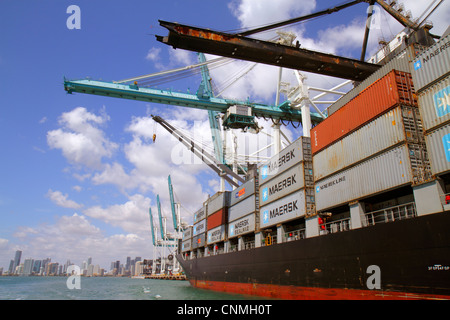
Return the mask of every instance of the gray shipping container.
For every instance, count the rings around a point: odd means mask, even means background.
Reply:
[[[423,120],[424,131],[430,131],[442,124],[450,120],[450,75],[444,79],[429,87],[422,91],[418,97],[419,110]]]
[[[189,239],[182,242],[182,252],[190,251],[192,248],[192,239]]]
[[[229,223],[228,228],[228,239],[238,236],[253,232],[255,231],[255,214],[253,213],[244,217]]]
[[[194,218],[193,222],[196,223],[206,218],[206,207],[204,206],[196,212],[194,214]]]
[[[207,232],[207,244],[212,244],[217,242],[224,241],[226,238],[226,225],[222,225],[212,229]]]
[[[230,202],[230,191],[225,191],[223,192],[218,192],[208,199],[207,210],[207,214],[208,216],[216,212],[225,207],[228,207]]]
[[[240,202],[233,206],[229,207],[228,212],[228,221],[233,221],[240,218],[253,212],[255,212],[256,208],[256,202],[255,204],[256,198],[254,193],[253,195]]]
[[[423,134],[421,130],[421,120],[419,112],[417,108],[408,106],[400,106],[384,114],[347,136],[323,150],[317,153],[313,156],[314,178],[316,182],[374,155],[405,141],[417,143],[423,142]]]
[[[252,195],[255,193],[255,179],[252,179],[244,183],[239,187],[235,189],[231,192],[230,202],[230,206],[232,206]]]
[[[450,170],[450,121],[449,123],[439,128],[432,132],[428,133],[425,137],[428,154],[430,161],[431,169],[432,173],[436,175],[444,173]]]
[[[296,192],[278,200],[273,202],[267,206],[261,207],[260,214],[261,212],[261,223],[260,227],[263,228],[271,226],[305,216],[306,212],[305,189],[303,189]]]
[[[280,153],[274,156],[267,162],[263,164],[259,167],[259,184],[261,185],[267,182],[274,177],[302,161],[312,161],[312,157],[311,146],[309,137],[301,137],[282,150],[281,149]]]
[[[195,249],[200,248],[205,246],[206,235],[206,231],[205,233],[203,233],[193,237],[192,242],[192,249]]]
[[[416,92],[419,92],[431,84],[436,80],[449,74],[450,68],[450,34],[441,39],[433,45],[420,52],[420,54],[412,60],[410,67],[414,85]]]
[[[199,222],[193,225],[193,236],[199,235],[200,234],[204,232],[206,232],[207,226],[207,221],[208,220],[204,219]]]
[[[192,238],[193,226],[188,226],[183,232],[182,239],[183,241],[189,239],[191,239]]]
[[[283,197],[304,187],[305,187],[305,181],[304,168],[306,163],[306,170],[311,170],[311,177],[312,175],[312,169],[308,169],[308,165],[312,166],[310,162],[303,162],[287,170],[273,179],[266,183],[260,186],[259,191],[260,207],[264,206]],[[311,180],[311,188],[314,182]]]
[[[329,116],[334,113],[358,95],[365,89],[375,82],[376,80],[380,79],[386,75],[392,70],[396,70],[410,73],[410,61],[414,58],[414,53],[412,48],[408,47],[402,51],[394,58],[383,66],[378,70],[364,80],[358,85],[352,89],[345,95],[340,98],[333,104],[328,107],[327,111]]]
[[[316,207],[318,211],[325,210],[337,206],[394,188],[413,183],[413,177],[410,158],[410,151],[408,145],[404,144],[395,148],[373,157],[355,166],[327,178],[315,184],[315,193]]]

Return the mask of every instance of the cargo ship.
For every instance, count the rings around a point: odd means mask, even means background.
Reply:
[[[193,225],[184,230],[177,257],[192,286],[205,289],[283,299],[450,299],[450,134],[450,36],[446,35],[428,47],[406,46],[374,73],[328,108],[328,117],[312,129],[309,137],[303,136],[247,174],[246,182],[232,191],[218,192],[203,203],[193,218]]]

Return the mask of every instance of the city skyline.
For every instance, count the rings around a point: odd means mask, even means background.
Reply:
[[[90,276],[102,276],[115,270],[117,272],[107,275],[135,275],[132,269],[136,264],[138,262],[142,262],[143,260],[141,256],[136,256],[133,260],[129,255],[124,259],[125,263],[120,262],[124,260],[117,260],[111,261],[109,268],[105,266],[101,266],[97,263],[95,265],[95,260],[90,256],[85,260],[78,264],[68,259],[64,263],[57,261],[52,262],[52,258],[48,257],[41,259],[37,259],[29,257],[23,259],[23,250],[16,250],[13,260],[12,258],[8,267],[4,266],[0,266],[0,270],[4,271],[0,275],[23,275],[27,276],[32,275],[64,275],[70,265],[75,265],[79,267],[81,271],[81,275]],[[101,270],[105,270],[102,273]]]

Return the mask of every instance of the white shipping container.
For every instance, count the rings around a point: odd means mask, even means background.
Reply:
[[[450,122],[432,132],[428,133],[425,137],[428,154],[430,160],[431,170],[434,175],[441,174],[445,172],[450,171]]]
[[[281,173],[302,161],[311,161],[311,151],[310,138],[306,137],[301,137],[290,145],[280,151],[280,153],[272,157],[270,160],[259,167],[259,181],[260,185],[264,184]]]
[[[420,122],[420,117],[417,108],[404,106],[400,106],[384,114],[347,136],[314,155],[313,156],[314,179],[316,182],[329,176],[340,170],[344,169],[373,155],[407,140],[414,142],[418,142],[417,134],[410,134],[405,132],[404,118],[406,118],[408,124],[412,121]],[[418,126],[413,126],[415,131]]]
[[[411,61],[411,72],[415,89],[417,93],[431,84],[431,83],[439,78],[444,76],[449,73],[450,69],[450,34],[443,38],[442,38],[437,42],[423,51]]]
[[[229,207],[228,212],[228,221],[233,221],[255,211],[256,209],[255,195],[253,193],[253,195],[238,203],[233,206]]]
[[[229,223],[228,228],[228,238],[232,238],[241,235],[253,232],[255,231],[255,214],[253,213],[244,217]]]
[[[188,239],[188,240],[182,242],[182,252],[190,251],[192,248],[192,239]]]
[[[450,120],[450,76],[449,76],[421,92],[418,98],[419,109],[423,120],[423,126],[425,131],[431,131],[436,127]]]
[[[315,193],[316,207],[318,211],[324,210],[350,202],[374,194],[405,185],[411,184],[413,178],[408,145],[404,144],[373,157],[355,166],[320,181],[315,184]]]
[[[207,210],[207,214],[208,216],[216,212],[225,207],[228,207],[230,202],[230,191],[225,191],[223,192],[219,192],[214,195],[209,199],[208,198]]]
[[[198,223],[193,225],[193,236],[195,236],[201,234],[201,233],[206,232],[207,221],[208,220],[204,219]]]
[[[304,162],[303,162],[287,170],[275,178],[264,184],[260,186],[259,191],[260,206],[264,206],[287,195],[300,189],[301,188],[305,187]],[[311,171],[312,175],[312,169],[306,169]]]
[[[235,189],[231,192],[230,202],[230,206],[232,206],[252,195],[255,193],[255,179],[252,179],[244,183],[239,187]]]
[[[207,244],[211,244],[225,240],[226,232],[226,227],[225,225],[221,225],[208,231],[207,234]]]
[[[192,238],[192,234],[193,228],[192,226],[188,226],[185,230],[183,230],[182,240],[184,241],[185,240],[190,239]]]
[[[206,218],[206,207],[204,206],[196,212],[194,213],[194,217],[193,222],[196,223]]]
[[[261,207],[261,223],[260,227],[263,228],[271,226],[297,218],[303,217],[306,213],[305,196],[305,190],[303,189],[292,194],[273,202],[267,206]]]

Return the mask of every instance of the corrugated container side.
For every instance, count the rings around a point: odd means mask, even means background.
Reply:
[[[306,214],[305,189],[296,192],[271,203],[271,204],[261,207],[260,211],[261,213],[261,228],[263,228],[271,226],[305,216]]]
[[[379,69],[355,87],[348,92],[333,104],[328,107],[327,111],[329,116],[334,113],[357,96],[361,92],[372,84],[379,79],[383,77],[387,74],[393,70],[396,70],[406,72],[410,72],[410,62],[414,57],[416,53],[420,50],[414,46],[409,46],[401,52],[394,58]]]
[[[230,196],[231,192],[229,191],[225,191],[223,192],[219,192],[212,196],[208,201],[207,209],[207,213],[208,215],[212,214],[225,207],[228,207],[230,203]]]
[[[242,185],[231,192],[230,202],[230,206],[232,206],[243,200],[251,195],[255,194],[255,179],[252,179],[248,181],[242,184]]]
[[[225,224],[227,221],[227,213],[228,209],[226,208],[225,208],[220,209],[220,210],[209,216],[208,215],[207,222],[207,229],[208,231],[221,225]]]
[[[426,144],[432,172],[435,175],[437,175],[450,171],[450,121],[449,123],[425,135]]]
[[[192,242],[192,249],[196,249],[202,247],[204,247],[206,242],[206,233],[206,232],[193,237]]]
[[[424,130],[426,131],[430,131],[442,124],[450,120],[450,76],[427,88],[419,94],[418,99],[419,110],[423,120]]]
[[[252,195],[244,200],[229,208],[228,213],[228,221],[233,221],[253,212],[256,210],[256,199],[255,195]]]
[[[282,150],[278,154],[274,156],[267,162],[263,164],[259,167],[259,183],[260,185],[267,182],[274,177],[279,174],[304,160],[311,160],[311,153],[303,152],[310,149],[310,138],[305,137],[301,137],[290,145],[286,147]]]
[[[204,232],[206,232],[207,222],[207,221],[208,220],[204,219],[199,222],[193,225],[193,235],[194,237]]]
[[[194,213],[194,217],[193,222],[196,223],[206,218],[206,207],[204,206],[196,212]]]
[[[192,248],[192,239],[189,239],[182,242],[182,252],[190,251]]]
[[[283,197],[300,189],[301,188],[305,187],[305,174],[304,176],[305,161],[287,170],[273,179],[266,183],[260,186],[259,190],[259,194],[260,206],[264,206]]]
[[[359,162],[373,155],[405,141],[419,143],[424,141],[417,136],[421,135],[420,129],[421,121],[418,108],[407,106],[400,106],[382,115],[324,149],[316,153],[313,157],[314,177],[316,182],[334,173]]]
[[[193,226],[188,226],[183,232],[182,239],[183,241],[189,239],[193,238],[192,237],[193,230]]]
[[[251,214],[234,221],[229,223],[228,228],[228,237],[229,239],[238,236],[253,232],[255,231],[255,214],[253,213]]]
[[[411,79],[411,74],[394,70],[374,83],[343,107],[316,126],[311,129],[311,146],[313,154],[316,153],[360,127],[398,104],[411,105],[416,105],[417,103]]]
[[[440,39],[438,42],[422,51],[418,56],[413,59],[410,66],[416,91],[420,91],[430,85],[436,80],[450,73],[450,34],[445,37]]]
[[[207,244],[212,244],[220,241],[224,241],[226,238],[226,227],[225,225],[221,225],[212,229],[207,232]]]
[[[324,210],[356,200],[400,186],[412,183],[413,179],[408,145],[404,144],[373,157],[355,166],[327,178],[315,184],[315,193],[316,207],[318,211]]]

